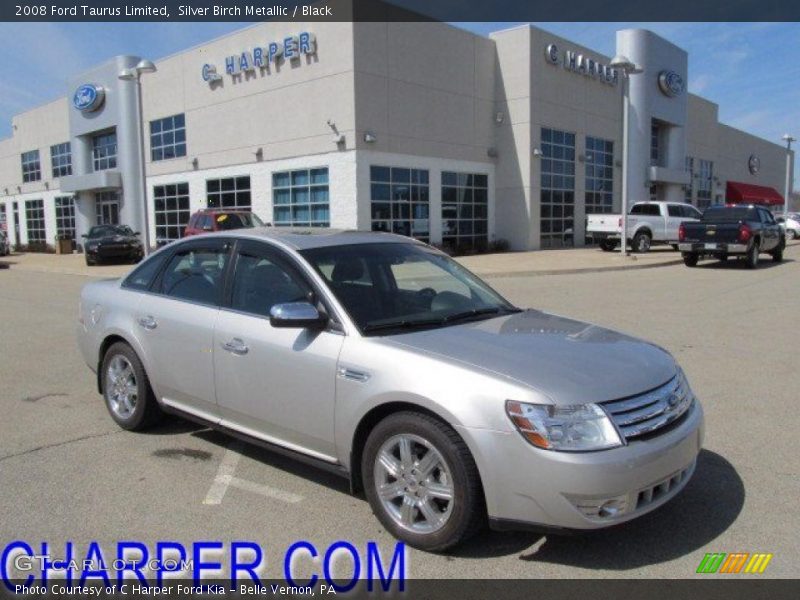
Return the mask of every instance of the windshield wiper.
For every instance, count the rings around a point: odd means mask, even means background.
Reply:
[[[412,320],[400,320],[381,323],[367,324],[361,329],[365,332],[369,332],[392,329],[410,329],[426,327],[447,325],[452,323],[486,315],[502,313],[512,313],[521,312],[521,309],[514,308],[484,307],[461,312],[439,318]]]
[[[499,313],[502,310],[498,307],[484,307],[456,313],[444,317],[441,321],[443,323],[450,323],[484,315],[495,314]]]
[[[426,327],[438,325],[442,323],[442,319],[422,319],[420,320],[400,320],[381,323],[368,324],[362,327],[363,332],[372,331],[377,331],[391,329],[411,329],[419,327]]]

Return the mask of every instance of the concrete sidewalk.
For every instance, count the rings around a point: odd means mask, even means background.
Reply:
[[[608,253],[595,248],[585,248],[524,252],[515,252],[458,257],[458,261],[477,274],[494,277],[524,275],[539,275],[590,272],[662,266],[680,262],[680,255],[668,248],[656,248],[647,254],[640,254],[623,257],[618,253]],[[133,268],[128,264],[112,264],[88,267],[82,254],[63,255],[27,253],[0,258],[0,267],[5,263],[11,269],[49,273],[57,273],[96,277],[121,277]]]
[[[618,252],[604,252],[597,248],[584,248],[492,254],[458,257],[458,261],[476,274],[487,277],[501,277],[587,273],[660,267],[681,263],[681,255],[667,246],[656,248],[645,254],[632,254],[626,258]],[[61,255],[29,253],[17,254],[0,258],[0,269],[7,268],[29,271],[97,277],[122,277],[134,267],[127,264],[106,265],[87,267],[82,254]],[[800,241],[791,241],[788,246],[800,246]]]

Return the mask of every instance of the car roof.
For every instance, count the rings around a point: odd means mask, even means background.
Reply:
[[[250,239],[272,241],[299,250],[324,247],[374,243],[400,243],[423,244],[416,239],[390,233],[326,228],[295,228],[273,227],[261,227],[260,228],[238,229],[206,234],[202,237],[234,237],[242,239]]]

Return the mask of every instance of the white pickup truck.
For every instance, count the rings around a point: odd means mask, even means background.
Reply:
[[[673,202],[636,202],[631,208],[627,221],[627,237],[634,252],[648,252],[652,244],[671,244],[677,251],[678,231],[681,222],[700,220],[702,213],[689,204]],[[622,224],[622,214],[588,214],[587,219],[587,234],[597,241],[604,251],[612,251],[619,243]]]

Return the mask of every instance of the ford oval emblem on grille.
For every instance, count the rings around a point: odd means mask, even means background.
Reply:
[[[678,405],[680,401],[680,397],[676,394],[671,394],[668,399],[668,404],[670,408],[674,408]]]

